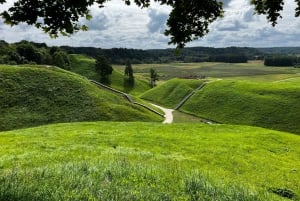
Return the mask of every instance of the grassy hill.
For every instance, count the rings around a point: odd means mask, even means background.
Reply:
[[[99,78],[95,72],[95,70],[94,72],[95,59],[83,55],[77,54],[70,54],[69,57],[70,57],[71,67],[71,71],[83,76],[87,77],[87,78],[95,80],[99,80]]]
[[[125,85],[124,84],[124,70],[125,66],[121,66],[123,67],[119,67],[119,69],[115,69],[110,77],[110,86],[117,89],[127,93],[129,93],[133,95],[138,95],[150,89],[150,87],[147,80],[142,77],[143,76],[135,75],[134,73],[135,79],[135,83],[133,87],[129,87]],[[90,58],[83,55],[73,54],[70,55],[71,67],[71,71],[84,76],[90,79],[92,79],[98,81],[100,80],[100,77],[95,73],[94,69],[95,59]]]
[[[0,130],[5,130],[58,122],[89,121],[99,120],[120,121],[159,121],[161,118],[144,109],[129,103],[122,97],[116,95],[104,90],[100,89],[92,84],[86,79],[73,73],[68,72],[54,67],[4,66],[0,66]]]
[[[239,124],[252,125],[279,130],[292,132],[300,134],[300,106],[299,102],[300,98],[300,86],[296,80],[300,78],[295,78],[287,82],[274,82],[270,83],[228,80],[223,80],[210,83],[206,85],[203,89],[199,91],[186,102],[181,109],[183,111],[205,118],[211,119],[219,122],[231,124]]]
[[[21,201],[54,200],[154,200],[238,200],[242,201],[289,200],[282,197],[288,197],[294,200],[299,200],[300,192],[300,136],[266,129],[245,126],[182,124],[164,125],[156,123],[89,122],[91,123],[80,123],[58,124],[6,132],[0,132],[0,200],[10,201],[15,200]]]
[[[193,80],[174,78],[152,89],[141,95],[141,98],[170,108],[174,108],[184,97],[190,93],[204,82],[204,80]]]

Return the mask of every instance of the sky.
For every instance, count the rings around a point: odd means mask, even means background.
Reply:
[[[16,42],[23,40],[45,43],[50,46],[63,46],[61,45],[107,48],[124,48],[147,49],[155,49],[174,48],[168,44],[169,38],[163,34],[166,28],[166,24],[171,8],[167,6],[162,6],[153,2],[149,8],[142,9],[134,5],[126,6],[122,0],[112,0],[104,4],[105,8],[98,8],[96,5],[91,7],[92,20],[88,21],[81,20],[81,23],[88,25],[89,30],[85,32],[79,32],[69,37],[61,36],[55,39],[51,39],[48,35],[33,27],[23,24],[13,27],[4,24],[2,19],[0,19],[0,39],[9,42]],[[295,4],[293,0],[285,0],[285,5],[282,14],[283,18],[278,20],[278,25],[274,28],[268,23],[264,16],[253,15],[254,11],[252,6],[249,4],[250,0],[223,0],[225,12],[224,18],[218,20],[210,25],[210,32],[204,37],[187,44],[188,47],[200,46],[213,47],[228,47],[232,46],[245,47],[275,47],[300,46],[300,18],[295,18],[294,15]],[[7,0],[7,5],[1,5],[0,10],[5,9],[14,0]]]

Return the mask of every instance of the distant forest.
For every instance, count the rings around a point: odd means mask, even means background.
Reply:
[[[264,53],[254,48],[245,48],[235,47],[221,48],[199,47],[186,48],[178,50],[174,49],[157,49],[145,50],[135,49],[119,48],[105,49],[90,47],[76,47],[62,46],[61,48],[70,53],[79,54],[83,54],[95,58],[96,55],[101,54],[105,56],[110,59],[111,63],[116,64],[122,64],[126,63],[126,60],[130,60],[132,64],[145,63],[159,63],[182,62],[221,62],[238,63],[242,63],[246,62],[251,59],[263,58]]]
[[[178,50],[174,49],[158,49],[144,50],[136,49],[118,48],[106,49],[91,47],[71,47],[67,46],[55,47],[49,47],[44,43],[39,43],[24,41],[10,44],[2,40],[0,43],[0,63],[5,64],[39,64],[56,65],[65,69],[70,68],[68,54],[82,54],[94,58],[101,54],[113,64],[124,64],[129,60],[132,64],[145,63],[154,63],[187,62],[216,62],[239,63],[244,63],[250,60],[261,60],[265,59],[265,65],[279,66],[283,64],[290,66],[298,64],[298,55],[300,55],[300,47],[259,48],[237,47],[218,48],[206,47],[191,47]]]

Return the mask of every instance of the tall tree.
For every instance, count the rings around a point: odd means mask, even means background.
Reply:
[[[62,51],[56,51],[53,55],[53,61],[55,65],[59,67],[64,69],[69,70],[71,69],[69,57],[67,53]]]
[[[66,35],[72,34],[79,30],[86,30],[89,28],[85,25],[81,25],[78,22],[81,17],[84,17],[89,20],[92,16],[90,14],[89,9],[93,4],[97,4],[100,8],[104,6],[104,3],[111,0],[46,0],[16,0],[12,6],[2,12],[1,16],[6,23],[13,26],[23,22],[40,28],[52,37],[57,37],[59,33]],[[163,5],[167,5],[173,8],[172,9],[167,22],[168,27],[165,32],[165,34],[171,37],[169,43],[182,47],[188,42],[203,36],[209,32],[208,25],[224,15],[222,0],[153,0]],[[278,18],[281,18],[281,12],[284,6],[284,0],[248,0],[254,5],[255,13],[265,15],[269,22],[274,26],[276,25]],[[123,0],[128,6],[133,2],[140,7],[150,7],[150,0]],[[300,0],[294,0],[296,2],[295,15],[298,18],[300,14]],[[0,4],[6,3],[6,0],[0,0]]]
[[[99,74],[100,78],[100,82],[103,83],[108,84],[109,82],[109,75],[111,75],[113,71],[113,69],[112,67],[107,60],[103,55],[98,55],[96,59],[95,67],[95,71]]]
[[[124,76],[125,74],[125,81],[127,85],[132,86],[134,85],[134,82],[133,69],[130,61],[128,60],[125,65]]]
[[[158,75],[155,69],[151,68],[150,71],[150,85],[153,89],[154,86],[156,86],[156,82],[158,79]]]

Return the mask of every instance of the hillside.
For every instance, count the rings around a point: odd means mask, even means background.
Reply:
[[[199,91],[186,102],[181,109],[182,111],[219,122],[231,124],[239,124],[252,125],[279,130],[297,133],[300,134],[300,107],[299,103],[300,97],[300,87],[295,80],[299,80],[299,78],[294,78],[289,82],[267,82],[269,83],[229,80],[216,81],[208,84],[203,89]]]
[[[0,200],[12,201],[65,200],[120,200],[124,201],[141,200],[153,201],[164,200],[175,200],[266,201],[284,201],[283,197],[288,197],[292,200],[298,200],[300,193],[300,136],[266,129],[245,126],[182,124],[165,125],[154,123],[88,122],[90,123],[79,123],[59,124],[0,133]]]
[[[184,97],[190,93],[204,82],[204,80],[193,80],[175,78],[153,88],[145,93],[141,95],[141,98],[170,108],[174,108]]]
[[[161,120],[159,117],[140,107],[130,104],[122,97],[116,95],[104,90],[100,89],[92,84],[86,79],[75,74],[54,67],[32,66],[0,66],[0,130],[6,130],[58,122],[91,121],[99,120],[108,121],[157,121]]]
[[[140,76],[134,74],[135,79],[135,83],[133,87],[129,87],[124,84],[124,73],[125,65],[119,69],[115,69],[110,77],[110,86],[123,92],[132,94],[133,95],[138,95],[150,89],[150,87],[147,80]],[[98,81],[100,80],[99,76],[95,73],[94,68],[95,60],[86,56],[77,54],[72,54],[70,55],[71,67],[71,71],[91,79]]]

